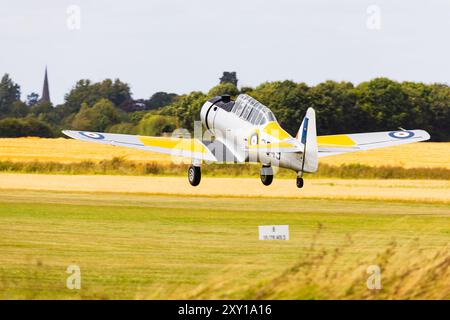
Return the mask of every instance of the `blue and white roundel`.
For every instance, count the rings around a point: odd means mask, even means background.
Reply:
[[[396,131],[394,132],[390,132],[389,135],[391,137],[400,139],[404,139],[409,138],[415,135],[414,134],[414,133],[410,131]]]
[[[101,140],[105,138],[104,137],[102,134],[90,132],[84,132],[80,131],[79,133],[83,136],[93,139]]]

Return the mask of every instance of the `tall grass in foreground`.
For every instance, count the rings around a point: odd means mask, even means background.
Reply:
[[[212,279],[186,295],[188,299],[297,299],[450,299],[450,254],[448,247],[430,250],[419,247],[421,241],[417,238],[408,245],[399,246],[394,239],[386,248],[371,259],[357,260],[353,264],[348,264],[348,253],[355,249],[355,245],[348,236],[348,243],[340,247],[329,250],[325,248],[316,248],[313,242],[309,253],[299,258],[298,262],[287,268],[280,274],[246,287],[237,287],[233,280],[233,271],[218,278]],[[376,265],[381,268],[381,289],[368,289],[367,280],[372,274],[367,272],[367,266]]]
[[[130,161],[119,157],[115,157],[109,160],[103,160],[98,162],[88,161],[66,163],[62,162],[42,161],[23,162],[17,161],[0,161],[0,172],[19,173],[64,174],[79,174],[94,175],[98,174],[111,175],[182,175],[186,173],[187,168],[187,164],[162,163],[154,162],[140,162]],[[450,169],[444,168],[406,168],[398,166],[382,166],[376,167],[358,164],[352,164],[336,166],[325,164],[321,164],[317,173],[311,176],[319,178],[326,177],[357,179],[427,179],[450,180]],[[202,172],[208,176],[229,177],[237,176],[244,177],[259,177],[259,165],[255,164],[209,164],[202,167]],[[295,176],[295,172],[281,168],[277,173],[277,177],[282,177],[291,178]]]

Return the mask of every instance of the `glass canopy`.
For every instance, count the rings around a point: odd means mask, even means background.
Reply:
[[[270,110],[270,109],[251,97],[245,94],[240,94],[237,98],[233,107],[231,111],[237,115],[241,118],[255,125],[261,125],[267,122],[276,121],[274,114]]]

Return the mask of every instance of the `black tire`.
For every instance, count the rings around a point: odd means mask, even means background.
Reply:
[[[298,188],[302,188],[304,184],[304,182],[303,178],[299,177],[297,177],[297,179],[296,183]]]
[[[189,183],[193,186],[198,186],[201,180],[201,169],[200,167],[191,165],[188,170],[188,177]]]
[[[261,182],[266,186],[268,186],[272,183],[273,179],[273,171],[272,167],[263,167],[260,174]]]

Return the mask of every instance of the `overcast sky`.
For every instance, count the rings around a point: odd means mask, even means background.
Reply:
[[[222,71],[237,71],[240,85],[255,86],[262,82],[288,79],[312,85],[328,79],[358,83],[375,77],[384,76],[397,80],[450,83],[450,0],[390,0],[386,1],[346,0],[314,0],[309,1],[287,0],[141,0],[70,0],[11,1],[1,0],[0,5],[0,74],[7,73],[22,87],[22,100],[32,91],[41,93],[45,65],[48,65],[51,96],[53,103],[62,103],[65,95],[78,79],[88,78],[96,82],[106,78],[118,78],[130,84],[134,98],[147,98],[156,91],[186,93],[195,90],[206,91],[217,83]]]

